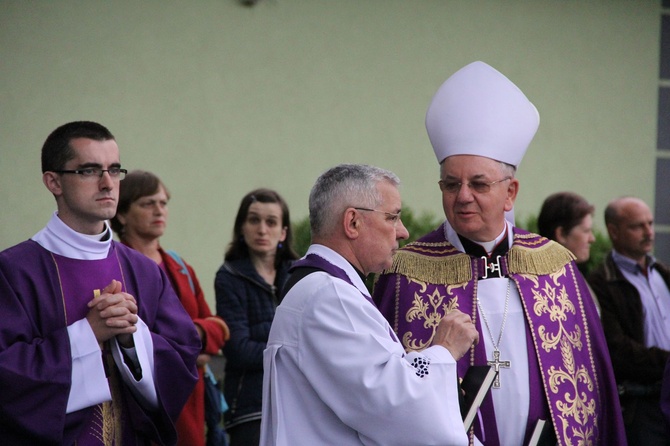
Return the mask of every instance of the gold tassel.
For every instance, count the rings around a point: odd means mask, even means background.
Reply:
[[[529,247],[525,246],[521,243],[515,243],[509,251],[508,256],[508,269],[510,273],[528,274],[535,275],[542,275],[554,273],[576,258],[570,251],[554,241],[550,241],[539,247]]]
[[[460,253],[445,257],[435,255],[456,251],[448,248],[452,246],[448,244],[438,252],[435,245],[430,249],[422,249],[412,243],[411,249],[404,249],[396,252],[392,266],[382,274],[397,273],[416,280],[436,284],[457,284],[470,281],[473,275],[470,257],[466,254]],[[554,273],[575,259],[574,255],[560,244],[532,235],[518,237],[508,253],[508,269],[510,273],[521,274],[541,275]],[[419,251],[423,251],[434,255],[427,255]]]
[[[453,284],[467,282],[472,279],[472,272],[470,258],[467,254],[460,253],[449,257],[433,257],[409,251],[398,251],[394,257],[393,265],[384,273],[399,273],[420,281],[438,284]]]

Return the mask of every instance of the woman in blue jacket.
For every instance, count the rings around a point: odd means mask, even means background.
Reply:
[[[231,446],[258,445],[260,438],[261,406],[263,375],[263,354],[281,290],[288,277],[288,267],[298,256],[292,248],[292,237],[288,206],[277,192],[267,189],[258,189],[248,193],[242,200],[235,221],[232,239],[225,255],[225,261],[216,274],[215,283],[217,314],[227,321],[230,331],[230,338],[223,349],[226,360],[224,383],[224,395],[231,409],[225,414],[226,429],[230,436]]]

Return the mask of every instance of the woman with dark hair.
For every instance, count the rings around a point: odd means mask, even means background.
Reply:
[[[581,196],[571,192],[559,192],[551,195],[545,199],[538,217],[538,234],[555,241],[562,245],[572,252],[578,267],[585,264],[590,259],[590,245],[596,241],[593,232],[593,222],[594,206]],[[588,286],[595,304],[600,314],[600,306],[596,296]]]
[[[205,445],[205,367],[213,355],[218,353],[229,335],[228,327],[220,317],[212,315],[194,271],[175,251],[164,251],[160,244],[160,239],[166,228],[170,195],[166,187],[158,177],[150,172],[136,170],[128,174],[120,183],[119,199],[116,216],[111,220],[111,225],[122,243],[138,251],[155,261],[166,273],[183,306],[193,321],[201,339],[202,349],[197,359],[199,378],[195,388],[185,405],[177,421],[178,445]]]
[[[560,192],[551,195],[545,199],[538,217],[538,230],[539,234],[549,239],[556,241],[570,250],[575,256],[578,264],[588,261],[590,256],[590,245],[596,241],[592,230],[593,222],[594,206],[590,204],[580,195],[570,192]]]
[[[279,294],[288,277],[288,270],[293,260],[298,258],[292,247],[292,235],[288,205],[277,192],[267,189],[257,189],[243,196],[234,224],[233,236],[225,255],[225,261],[216,274],[215,283],[217,313],[229,323],[231,335],[224,349],[226,360],[224,384],[224,394],[230,408],[225,415],[226,429],[230,436],[230,446],[246,446],[259,444],[260,436],[262,386],[263,380],[263,355],[276,307],[279,303]]]

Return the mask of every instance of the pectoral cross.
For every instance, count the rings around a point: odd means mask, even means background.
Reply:
[[[493,355],[494,359],[491,361],[487,361],[487,365],[493,366],[494,370],[497,372],[492,388],[501,388],[500,379],[500,367],[511,368],[511,362],[507,360],[500,360],[500,351],[496,349],[493,351]]]

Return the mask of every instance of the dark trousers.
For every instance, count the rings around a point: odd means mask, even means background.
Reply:
[[[258,446],[260,442],[260,436],[261,420],[253,420],[255,421],[246,422],[227,429],[230,440],[230,446]]]
[[[634,446],[670,446],[670,437],[666,429],[664,418],[660,409],[660,403],[659,396],[642,396],[633,398],[625,402],[624,417],[624,422],[628,444]]]

